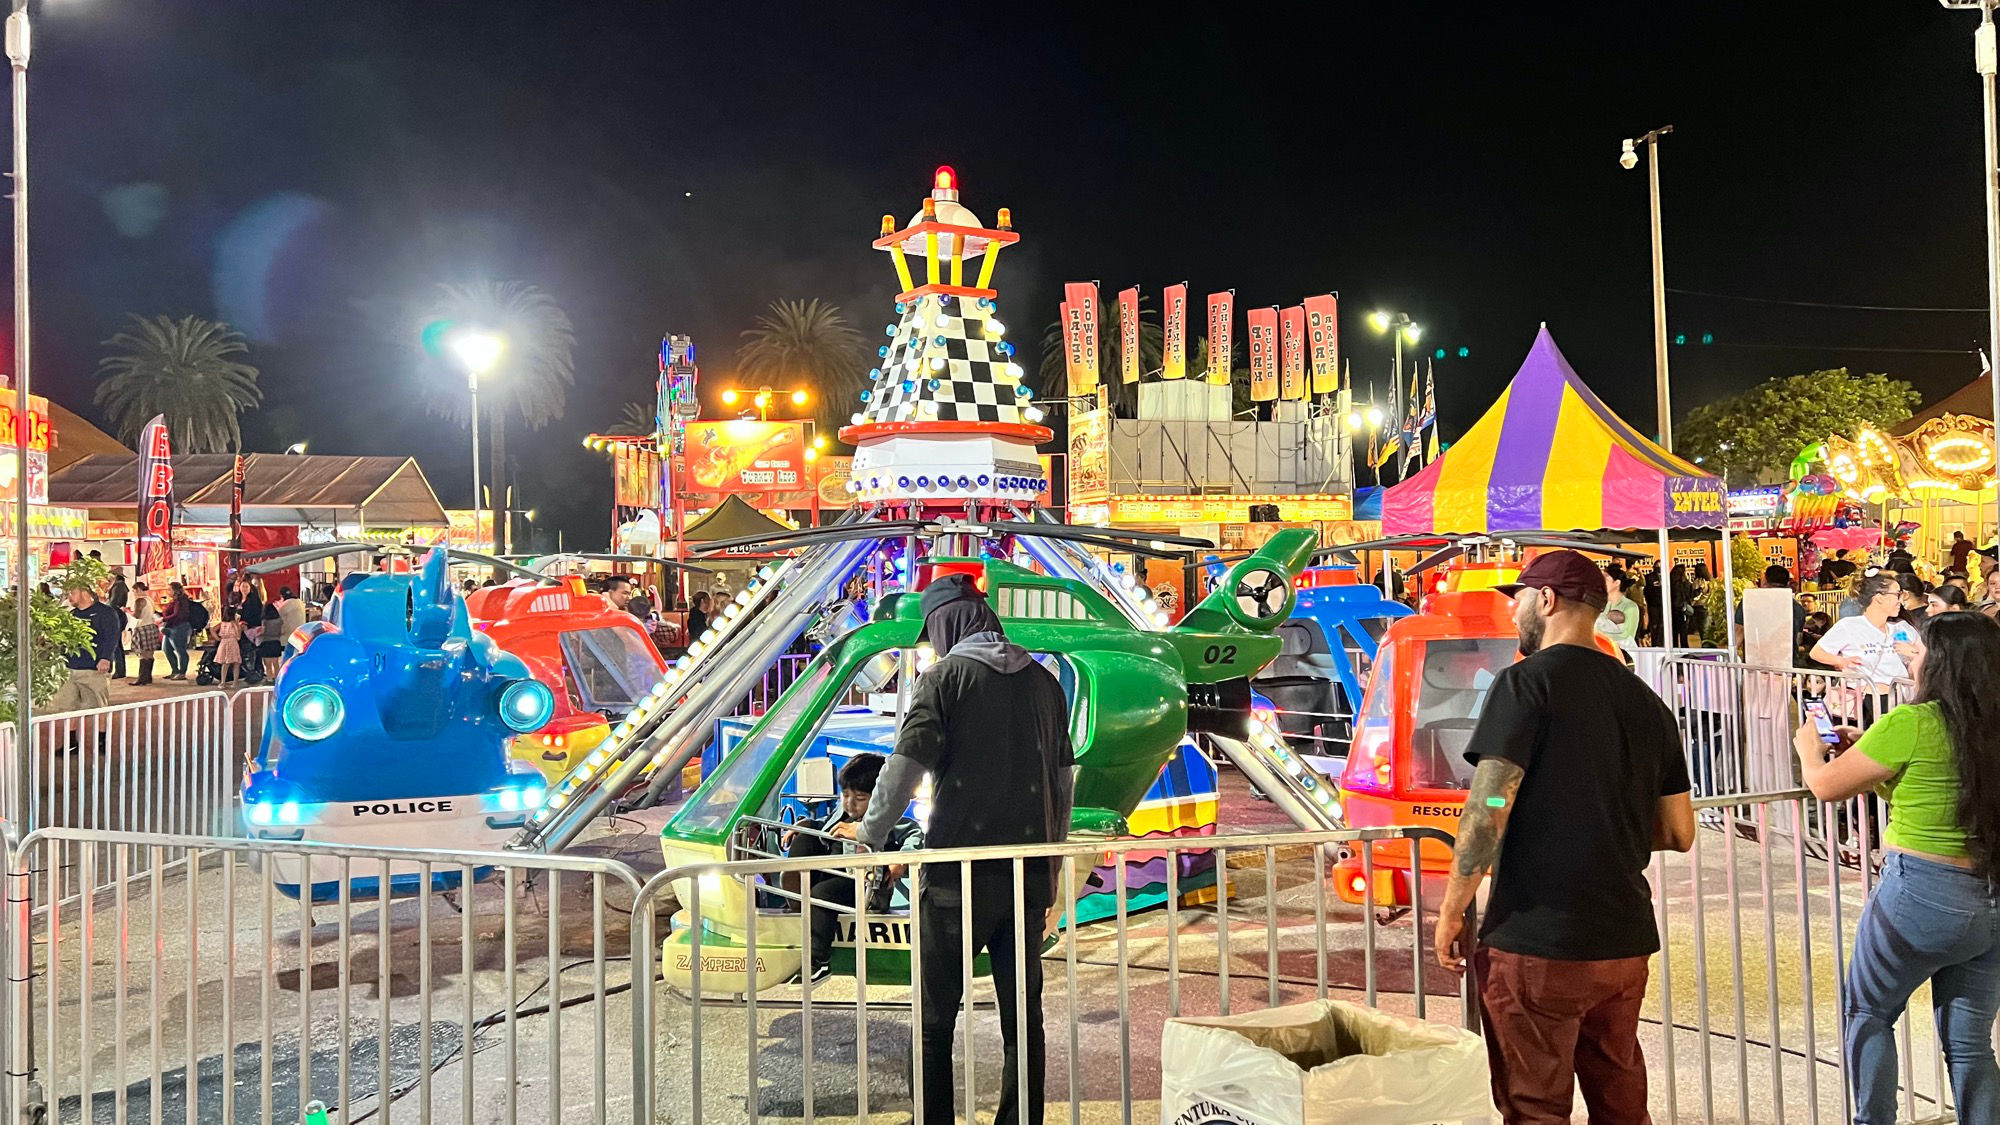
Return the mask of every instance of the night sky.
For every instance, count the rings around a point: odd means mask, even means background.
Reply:
[[[1828,5],[931,5],[40,0],[31,90],[38,390],[88,414],[100,344],[129,312],[221,316],[251,337],[267,404],[245,420],[249,448],[274,451],[300,439],[323,453],[415,454],[448,506],[468,499],[467,435],[421,413],[412,310],[439,281],[525,280],[550,290],[575,320],[577,384],[565,418],[535,435],[509,431],[522,500],[578,544],[604,541],[609,469],[577,440],[650,392],[662,334],[693,334],[711,394],[729,381],[738,335],[773,298],[832,299],[870,338],[891,315],[893,272],[869,245],[881,214],[914,211],[938,162],[958,167],[967,205],[984,218],[1009,205],[1024,243],[1004,256],[997,285],[1030,373],[1064,279],[1158,288],[1185,279],[1195,296],[1233,286],[1240,309],[1337,289],[1356,383],[1387,379],[1388,347],[1362,321],[1370,307],[1405,309],[1454,357],[1436,368],[1447,440],[1485,411],[1544,320],[1586,381],[1643,429],[1653,420],[1645,171],[1618,168],[1619,140],[1662,124],[1668,285],[1787,302],[1980,308],[1985,301],[1979,90],[1972,63],[1973,16],[1926,0]],[[1765,378],[1826,366],[1891,372],[1936,397],[1977,375],[1983,315],[1834,309],[1671,294],[1671,330],[1717,341],[1673,349],[1676,412]]]

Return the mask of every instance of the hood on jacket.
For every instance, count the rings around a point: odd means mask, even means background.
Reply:
[[[1022,647],[1007,640],[1001,633],[994,631],[983,631],[968,635],[958,642],[947,655],[968,657],[1004,674],[1009,674],[1023,670],[1034,663],[1032,656]]]

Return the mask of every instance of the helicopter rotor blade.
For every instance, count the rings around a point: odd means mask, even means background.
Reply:
[[[1455,544],[1435,552],[1419,560],[1407,569],[1406,574],[1416,575],[1434,567],[1461,557],[1467,552],[1467,546]]]
[[[690,545],[687,551],[701,557],[724,554],[732,550],[782,550],[828,543],[874,538],[891,539],[927,533],[937,525],[929,521],[915,520],[898,520],[838,525],[805,529],[780,535],[763,535],[716,540]]]
[[[545,574],[550,566],[560,561],[575,560],[621,562],[658,566],[703,574],[714,573],[711,569],[693,564],[651,556],[600,552],[565,552],[546,556],[517,556],[523,558],[533,558],[537,560],[530,568],[533,572]]]
[[[241,572],[247,574],[262,574],[285,570],[306,563],[332,558],[362,550],[372,553],[380,553],[373,547],[363,547],[353,544],[336,543],[315,546],[302,549],[294,548],[291,553],[263,558],[241,568]]]
[[[516,577],[524,577],[543,582],[550,582],[548,577],[531,569],[491,555],[462,549],[451,548],[446,550],[448,558],[455,563],[465,563],[501,569]]]

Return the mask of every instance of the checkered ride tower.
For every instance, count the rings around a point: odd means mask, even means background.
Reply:
[[[933,190],[909,224],[898,230],[892,216],[885,216],[875,246],[890,253],[902,287],[895,304],[899,322],[887,326],[871,385],[841,438],[857,446],[848,488],[860,501],[925,510],[976,510],[1013,503],[1031,503],[1045,485],[1036,447],[1052,438],[1031,401],[990,284],[1000,250],[1018,239],[1005,208],[991,229],[959,203],[955,171],[947,165],[936,170]],[[978,264],[976,284],[965,284],[967,262]],[[920,284],[912,273],[912,259],[921,257],[924,275]]]

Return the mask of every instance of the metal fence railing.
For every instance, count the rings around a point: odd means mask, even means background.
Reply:
[[[1912,685],[1907,681],[1876,683],[1862,677],[1825,670],[1773,668],[1686,656],[1658,661],[1645,671],[1649,682],[1674,711],[1689,758],[1691,777],[1698,795],[1769,792],[1793,788],[1797,781],[1793,735],[1804,719],[1803,704],[1810,700],[1824,701],[1834,721],[1863,728],[1910,696]]]
[[[309,1102],[323,1102],[335,1121],[628,1121],[634,1075],[651,1048],[630,1035],[630,907],[641,885],[624,864],[600,859],[327,846],[299,843],[53,829],[34,833],[12,853],[8,867],[7,1098],[17,1120],[88,1122],[300,1121]],[[285,863],[310,863],[342,887],[335,901],[315,905],[278,894],[266,870]],[[63,890],[61,872],[71,869],[108,892],[71,898]],[[398,888],[384,876],[415,864],[419,877]],[[144,866],[146,878],[121,878]]]
[[[1133,1121],[1159,1096],[1159,1036],[1164,1019],[1185,1015],[1222,1015],[1335,995],[1417,1016],[1475,1025],[1464,982],[1433,964],[1423,906],[1392,918],[1342,904],[1329,888],[1334,853],[1360,852],[1371,879],[1378,849],[1409,848],[1411,838],[1450,838],[1426,828],[1229,836],[687,864],[651,878],[634,909],[634,958],[658,956],[666,987],[642,1000],[641,1038],[680,1045],[676,1066],[657,1066],[635,1094],[636,1120],[664,1111],[685,1122],[909,1113],[926,1122],[925,1089],[949,1072],[955,1107],[968,1119],[1009,1092],[998,1062],[1006,1024],[1035,1025],[1027,969],[1031,957],[1041,968],[1048,1074],[1041,1090],[1032,1090],[1025,1066],[1012,1075],[1014,1100],[1066,1106],[1073,1121],[1093,1102]],[[1027,942],[1002,940],[984,961],[948,935],[990,929],[993,911],[1032,916]],[[835,919],[832,959],[840,974],[816,982],[808,967],[806,900]],[[872,871],[906,864],[908,904],[885,911],[852,889]],[[1059,864],[1055,904],[1045,913],[1030,905],[1028,864]],[[959,1026],[956,1041],[923,1033],[940,1015]],[[930,887],[939,872],[973,894]],[[971,998],[971,1012],[953,1019],[959,993]],[[943,980],[944,998],[927,997]]]
[[[1844,1040],[1843,984],[1859,918],[1876,881],[1881,853],[1874,836],[1874,797],[1828,806],[1800,788],[1774,792],[1697,798],[1696,807],[1704,823],[1689,854],[1655,856],[1651,877],[1662,942],[1643,1025],[1659,1120],[1833,1122],[1853,1120],[1842,1048]],[[1928,1017],[1927,987],[1912,997],[1899,1029],[1902,1120],[1948,1121],[1951,1101],[1942,1052]]]

